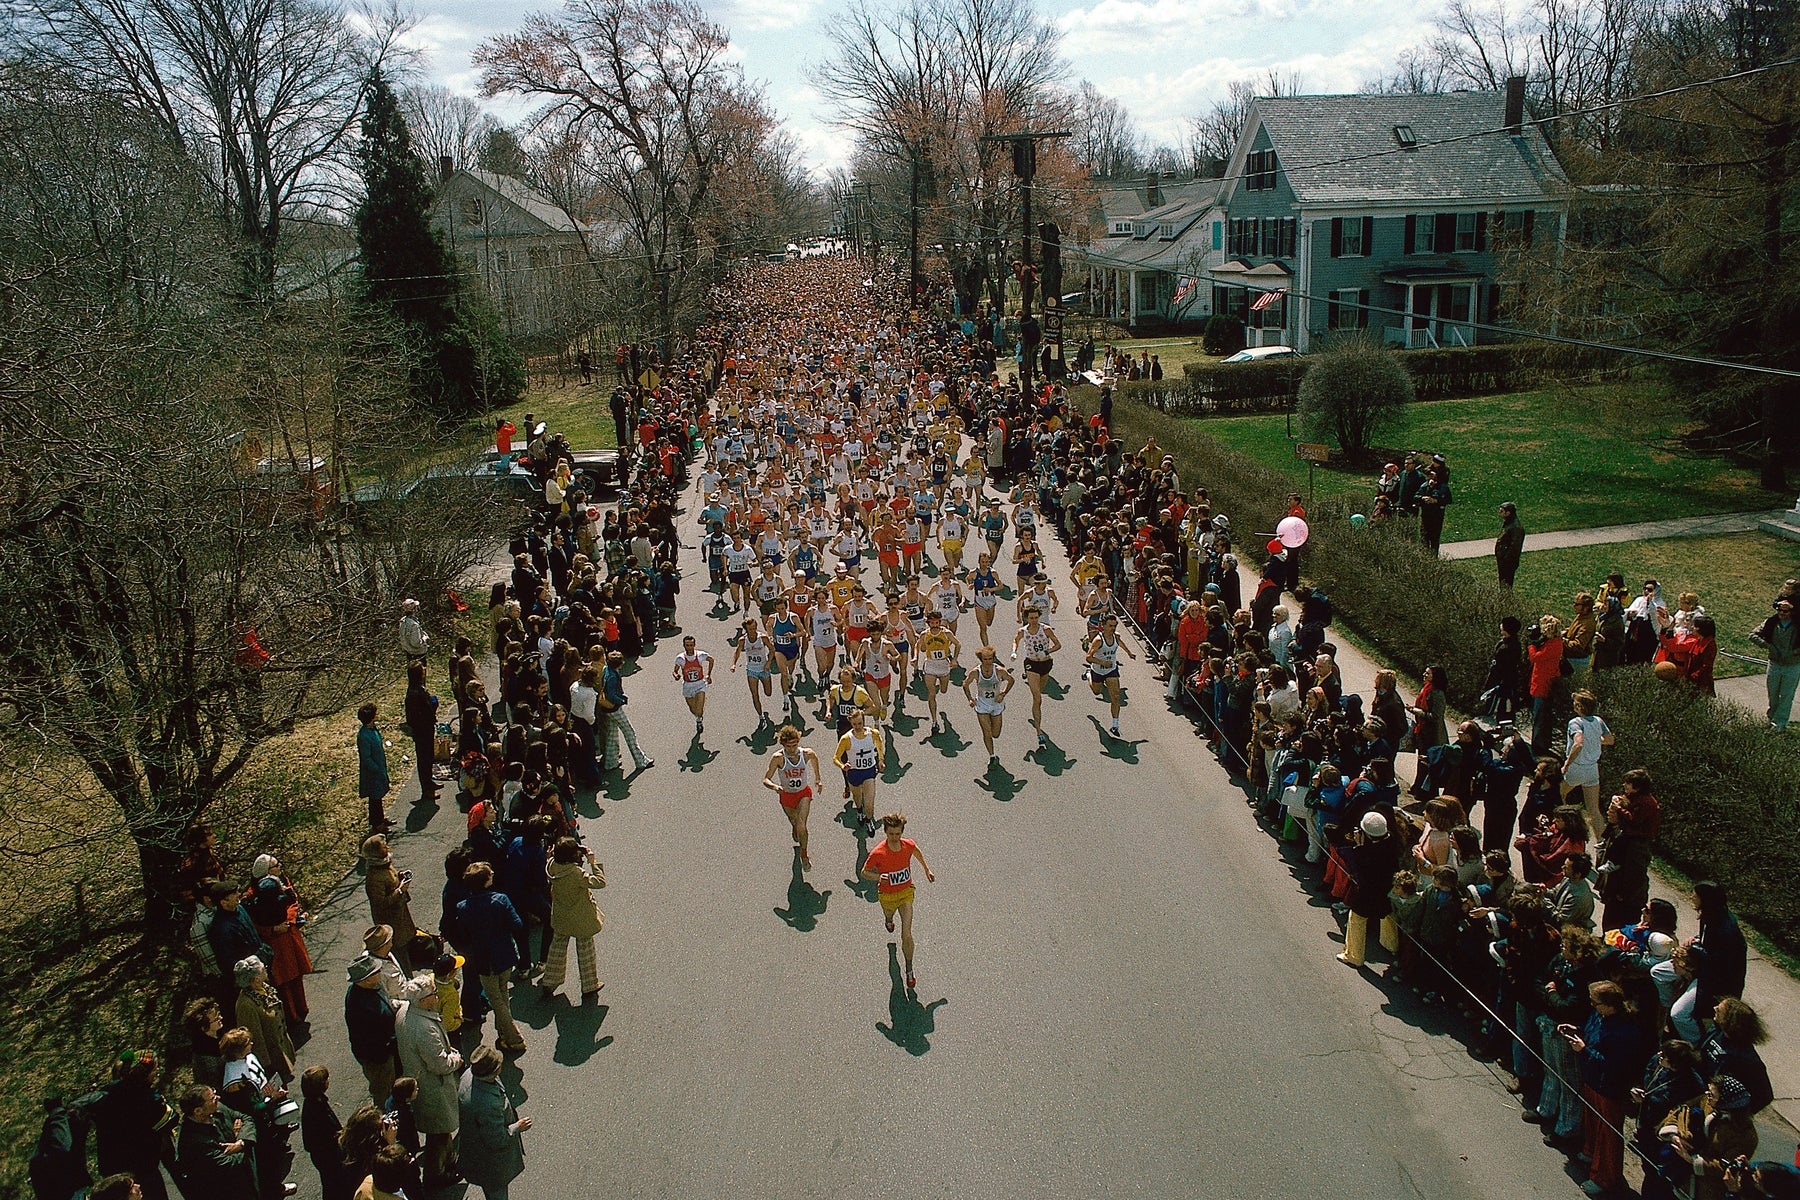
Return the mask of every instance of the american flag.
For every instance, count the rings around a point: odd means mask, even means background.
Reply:
[[[1197,283],[1196,278],[1191,276],[1182,276],[1179,280],[1179,285],[1173,296],[1171,303],[1178,306],[1195,288]]]
[[[1250,306],[1252,310],[1261,311],[1273,304],[1279,298],[1286,294],[1286,288],[1261,293]]]

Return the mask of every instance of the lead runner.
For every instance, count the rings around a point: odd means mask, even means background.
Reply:
[[[771,756],[762,783],[765,788],[775,791],[789,823],[803,869],[810,870],[807,820],[812,799],[822,784],[820,763],[816,752],[800,745],[801,735],[793,725],[784,725],[777,734],[780,747]],[[806,782],[810,772],[812,783]]]
[[[915,889],[911,874],[911,862],[916,858],[928,882],[935,882],[935,877],[915,842],[902,836],[907,821],[901,813],[890,812],[881,819],[886,840],[871,849],[860,873],[864,880],[878,883],[878,897],[884,914],[886,930],[894,932],[896,913],[900,920],[901,949],[905,962],[905,984],[910,991],[916,988],[912,926]]]

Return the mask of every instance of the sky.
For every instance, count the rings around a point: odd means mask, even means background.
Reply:
[[[1182,144],[1186,119],[1205,110],[1234,79],[1266,75],[1270,69],[1298,74],[1308,92],[1349,92],[1390,68],[1400,50],[1425,41],[1439,4],[1429,0],[1039,0],[1041,9],[1063,32],[1063,52],[1070,64],[1069,84],[1085,79],[1124,104],[1138,129],[1152,143]],[[838,0],[708,0],[708,11],[732,36],[734,52],[749,78],[760,82],[815,172],[844,165],[851,151],[850,137],[832,124],[835,115],[809,83],[809,70],[830,53],[820,27]],[[455,91],[477,96],[480,77],[470,64],[474,49],[487,37],[514,29],[526,14],[543,6],[495,0],[417,0],[420,20],[411,37],[425,74]],[[488,106],[501,120],[517,120],[525,108],[498,101]]]

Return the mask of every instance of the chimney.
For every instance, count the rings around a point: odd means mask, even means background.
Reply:
[[[1145,181],[1144,186],[1146,206],[1152,208],[1159,207],[1162,203],[1158,176],[1153,173]]]
[[[441,155],[438,159],[438,176],[440,184],[453,174],[455,169],[453,158],[448,155]]]
[[[1504,123],[1508,132],[1514,135],[1521,135],[1524,116],[1524,110],[1526,81],[1524,77],[1515,75],[1507,78],[1505,88]]]

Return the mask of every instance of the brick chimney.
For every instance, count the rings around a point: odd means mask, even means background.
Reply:
[[[1511,76],[1506,79],[1505,91],[1504,123],[1508,132],[1514,135],[1521,135],[1524,115],[1526,81],[1523,76]]]
[[[447,154],[438,157],[438,179],[440,183],[448,179],[454,172],[455,168],[453,158]]]

